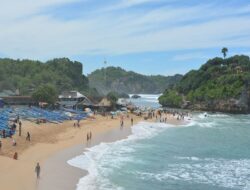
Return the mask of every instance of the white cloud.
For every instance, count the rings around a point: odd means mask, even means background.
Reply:
[[[155,8],[151,10],[129,11],[126,14],[111,10],[119,8],[126,8],[137,5],[142,5],[146,3],[152,3],[154,0],[130,0],[122,1],[115,5],[108,5],[109,12],[103,12],[96,10],[96,14],[91,17],[81,17],[70,20],[65,20],[54,17],[52,12],[44,14],[42,10],[56,6],[74,2],[78,0],[36,0],[35,2],[30,0],[10,0],[12,1],[1,2],[0,11],[0,52],[11,57],[45,59],[62,56],[69,56],[98,53],[111,54],[118,54],[153,51],[162,51],[188,49],[209,48],[226,46],[231,47],[249,47],[250,41],[250,15],[244,15],[247,11],[249,7],[240,7],[234,12],[231,7],[219,8],[210,5],[204,5],[189,7],[172,7],[168,6]]]
[[[172,57],[172,60],[175,61],[188,61],[196,59],[210,59],[208,58],[212,56],[205,54],[201,52],[192,52],[194,53],[190,53],[178,54]]]
[[[164,1],[162,0],[120,0],[122,1],[117,1],[117,3],[113,5],[109,6],[105,9],[102,9],[106,11],[111,11],[127,8],[140,5],[148,3],[154,3]]]

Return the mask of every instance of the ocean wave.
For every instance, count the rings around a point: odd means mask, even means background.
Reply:
[[[213,114],[205,112],[200,114],[199,115],[198,113],[197,118],[202,119],[217,118],[223,118],[223,119],[231,116],[226,114],[221,113],[217,113]]]
[[[202,121],[192,120],[186,125],[186,127],[197,126],[195,127],[208,128],[214,128],[219,125],[218,124],[216,121],[210,121],[212,122],[208,121],[206,122]]]
[[[146,102],[157,103],[159,103],[158,99],[145,99]]]
[[[88,175],[80,179],[77,186],[77,190],[81,190],[85,189],[92,190],[107,190],[105,189],[113,190],[121,190],[122,188],[110,182],[108,175],[114,171],[112,170],[119,168],[124,164],[130,162],[136,162],[130,154],[135,151],[134,146],[134,142],[140,140],[144,139],[151,138],[158,134],[163,130],[170,127],[173,127],[174,125],[165,124],[161,123],[152,123],[142,122],[132,127],[132,134],[126,139],[121,140],[111,143],[102,143],[98,145],[88,149],[84,154],[74,158],[68,161],[68,164],[82,169],[88,171]]]
[[[163,94],[138,94],[141,98],[146,99],[157,99]],[[130,98],[131,97],[135,94],[129,94]]]
[[[228,188],[240,189],[245,190],[249,189],[250,185],[249,175],[250,173],[250,159],[234,160],[219,159],[207,158],[203,159],[195,157],[179,157],[179,159],[185,159],[193,162],[186,164],[170,164],[167,171],[163,171],[159,173],[137,172],[136,174],[140,179],[145,180],[155,180],[159,181],[172,180],[189,181],[193,183],[200,183],[213,185]]]

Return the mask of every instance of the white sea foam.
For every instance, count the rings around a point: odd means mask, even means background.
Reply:
[[[193,119],[192,120],[188,125],[189,126],[195,126],[203,128],[214,128],[220,126],[220,129],[224,128],[217,122],[223,121],[223,123],[228,122],[230,123],[230,116],[225,114],[209,114],[205,112],[206,113],[197,114],[199,115],[194,115]],[[235,123],[235,120],[234,121]]]
[[[168,171],[163,171],[160,173],[136,172],[137,176],[143,180],[150,180],[154,179],[159,181],[170,180],[191,181],[194,183],[201,183],[215,185],[227,188],[239,189],[248,190],[250,186],[249,174],[250,174],[250,159],[233,160],[219,159],[207,158],[203,159],[195,157],[180,157],[176,159],[185,159],[193,162],[186,164],[175,164],[169,165]]]
[[[84,154],[74,158],[68,161],[68,164],[88,171],[88,175],[80,179],[80,180],[77,186],[77,190],[85,190],[83,189],[92,190],[110,190],[115,189],[120,190],[122,188],[115,185],[110,182],[107,176],[115,168],[120,168],[124,164],[130,162],[137,162],[128,154],[134,151],[134,142],[143,139],[151,138],[159,133],[164,129],[174,126],[170,125],[161,123],[150,123],[142,122],[132,127],[132,135],[125,139],[111,143],[102,143],[98,145],[88,149]]]

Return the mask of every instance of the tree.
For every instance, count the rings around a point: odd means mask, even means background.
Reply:
[[[221,51],[222,53],[224,58],[224,60],[227,54],[228,50],[225,46],[224,49],[223,47]]]
[[[48,84],[46,85],[42,85],[38,87],[32,95],[33,99],[37,102],[47,102],[49,104],[53,104],[57,101],[58,95],[54,86]]]

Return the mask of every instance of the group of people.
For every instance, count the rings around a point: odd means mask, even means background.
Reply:
[[[161,122],[165,122],[166,124],[167,120],[167,115],[173,115],[171,116],[177,119],[175,120],[183,120],[190,115],[189,112],[173,111],[166,110],[162,111],[158,111],[158,114],[156,114],[156,118],[157,120],[157,115],[159,115],[159,121]]]
[[[17,132],[17,123],[18,125],[18,136],[21,137],[22,135],[22,123],[18,115],[17,118],[14,120],[12,125],[10,125],[10,127],[9,134],[6,134],[6,130],[4,129],[1,131],[0,132],[1,137],[3,138],[7,138],[7,137],[11,138],[12,147],[13,146],[17,146],[17,142],[15,138],[13,136],[14,133]],[[27,132],[26,139],[26,141],[31,141],[31,136],[29,132]],[[16,152],[14,152],[13,159],[17,160],[18,158],[18,153]],[[4,142],[0,141],[0,152],[2,151],[3,147],[3,143]]]

